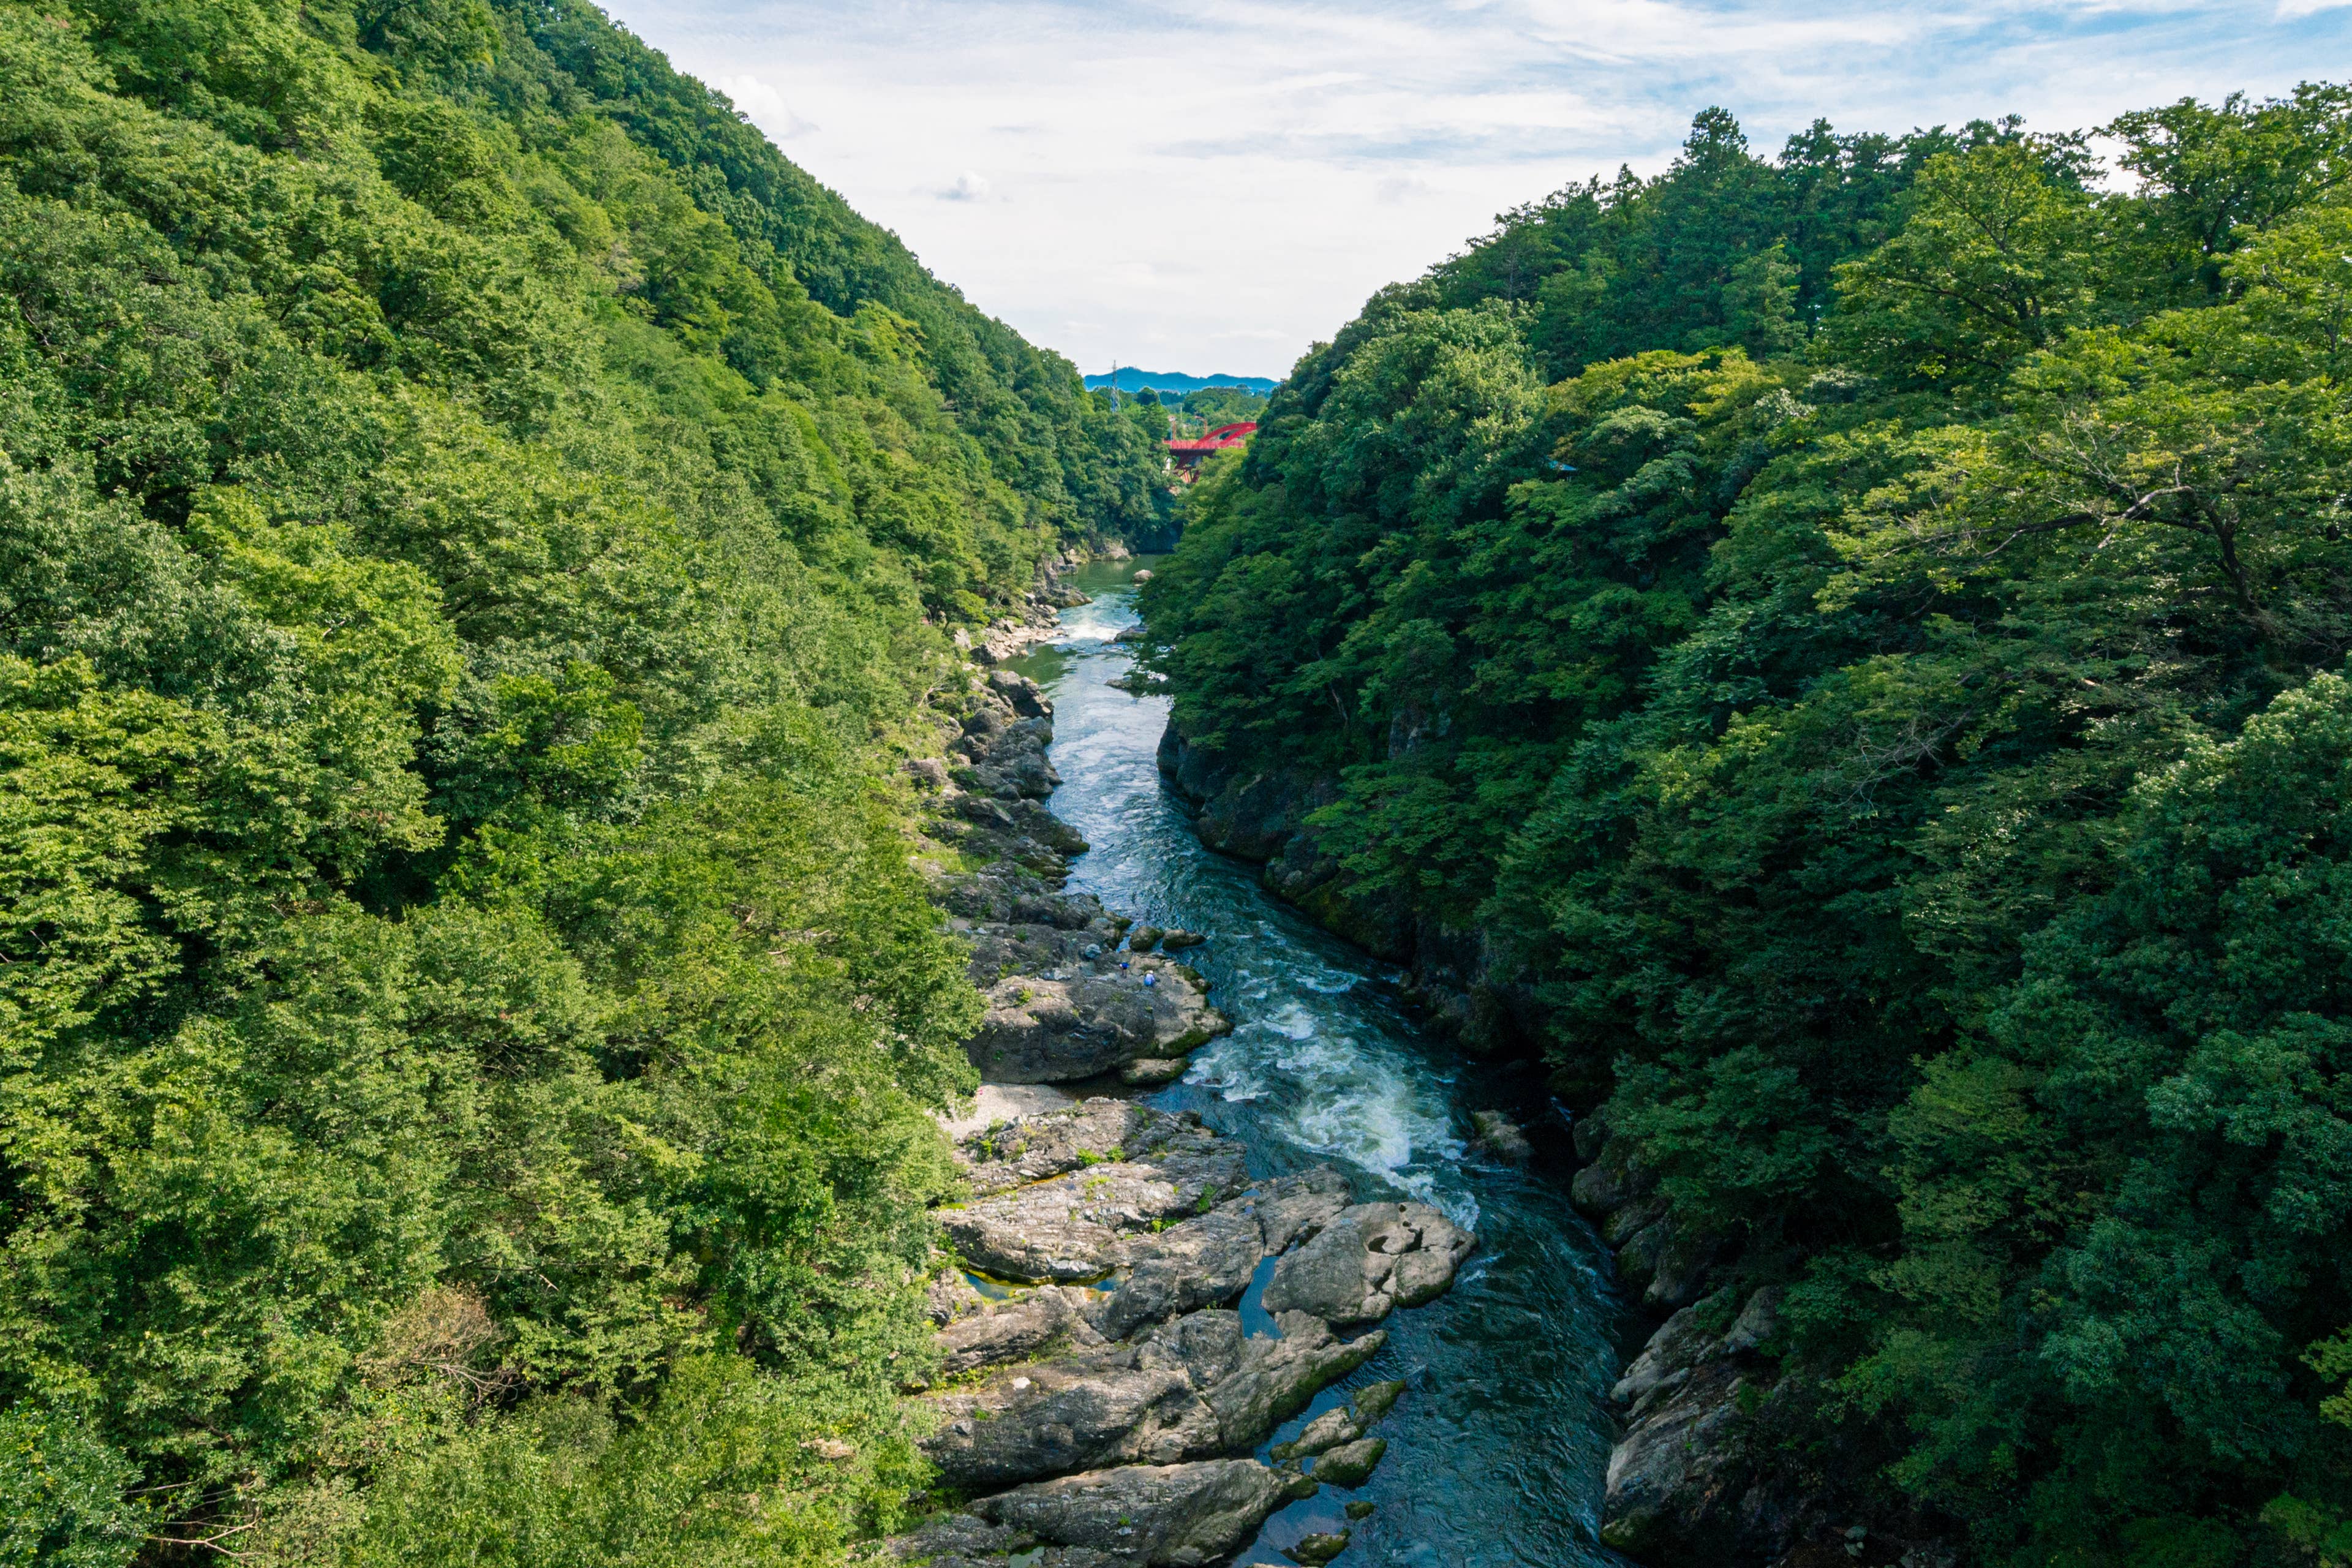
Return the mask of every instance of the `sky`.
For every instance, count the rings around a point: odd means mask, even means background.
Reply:
[[[1121,363],[1154,370],[1282,375],[1312,342],[1329,338],[1381,285],[1412,277],[1493,227],[1494,216],[1593,174],[1664,169],[1701,108],[1729,108],[1760,153],[1820,117],[1842,131],[1889,131],[2018,113],[2035,130],[2090,128],[2120,111],[2182,98],[2281,94],[2300,80],[2352,79],[2352,1],[1956,0],[1937,5],[1838,4],[1822,0],[1483,0],[1134,4],[1120,0],[615,0],[611,13],[685,70],[719,88],[790,157],[886,227],[976,305],[1095,374]]]

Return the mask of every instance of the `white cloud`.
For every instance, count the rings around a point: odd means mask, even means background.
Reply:
[[[970,300],[1093,371],[1149,350],[1160,368],[1280,374],[1310,341],[1328,338],[1374,289],[1453,253],[1505,210],[1624,162],[1647,174],[1670,161],[1695,110],[1717,102],[1738,113],[1759,152],[1822,116],[1842,129],[1895,131],[2019,111],[2043,129],[2092,126],[2125,109],[2194,95],[2281,92],[2304,77],[2352,73],[2352,0],[1193,0],[1181,9],[1134,0],[894,0],[887,5],[774,0],[616,0],[618,17],[728,94],[812,173],[905,241]]]
[[[1428,182],[1416,176],[1398,174],[1383,176],[1375,181],[1373,188],[1376,198],[1383,204],[1401,205],[1435,195],[1435,189]]]
[[[710,84],[728,97],[746,116],[772,140],[781,142],[809,135],[821,128],[793,113],[780,89],[753,75],[721,75],[710,79]]]

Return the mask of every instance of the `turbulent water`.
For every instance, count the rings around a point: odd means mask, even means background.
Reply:
[[[1150,1098],[1249,1142],[1259,1175],[1324,1161],[1348,1173],[1365,1200],[1392,1194],[1428,1201],[1477,1231],[1481,1246],[1448,1294],[1428,1307],[1392,1315],[1384,1349],[1274,1436],[1278,1442],[1362,1384],[1402,1376],[1412,1390],[1378,1430],[1390,1447],[1373,1479],[1354,1494],[1324,1493],[1276,1514],[1241,1561],[1289,1566],[1278,1552],[1310,1531],[1354,1529],[1339,1567],[1461,1568],[1622,1563],[1594,1542],[1612,1428],[1601,1401],[1618,1366],[1613,1334],[1619,1317],[1602,1245],[1569,1205],[1556,1161],[1523,1170],[1481,1160],[1467,1145],[1470,1111],[1495,1107],[1538,1123],[1557,1114],[1525,1071],[1480,1071],[1432,1048],[1395,1003],[1393,977],[1380,963],[1315,927],[1260,889],[1252,868],[1205,850],[1156,772],[1155,753],[1168,703],[1109,686],[1130,664],[1114,635],[1133,624],[1131,572],[1149,562],[1091,564],[1074,582],[1095,601],[1064,614],[1064,637],[1018,667],[1045,685],[1055,705],[1054,762],[1065,780],[1051,804],[1094,847],[1075,862],[1070,886],[1144,921],[1202,931],[1210,942],[1189,955],[1236,1029],[1197,1055],[1185,1080]],[[1375,1513],[1352,1525],[1340,1511],[1349,1495],[1372,1500]],[[1254,1331],[1271,1331],[1252,1289],[1243,1310]]]

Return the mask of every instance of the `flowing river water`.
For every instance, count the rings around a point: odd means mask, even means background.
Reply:
[[[1114,635],[1134,625],[1132,573],[1146,561],[1091,563],[1066,581],[1096,597],[1064,615],[1061,637],[1014,666],[1045,685],[1055,706],[1052,760],[1065,780],[1050,805],[1094,846],[1074,863],[1070,886],[1143,921],[1204,932],[1209,942],[1187,955],[1236,1028],[1196,1055],[1185,1079],[1149,1098],[1163,1109],[1196,1110],[1217,1131],[1246,1141],[1257,1176],[1325,1161],[1346,1172],[1363,1200],[1400,1195],[1431,1203],[1476,1231],[1481,1244],[1449,1293],[1429,1306],[1391,1315],[1385,1348],[1269,1440],[1279,1442],[1365,1383],[1405,1377],[1411,1390],[1378,1430],[1389,1450],[1370,1483],[1351,1495],[1330,1489],[1277,1513],[1239,1561],[1290,1567],[1278,1553],[1307,1532],[1354,1530],[1339,1568],[1478,1568],[1622,1563],[1595,1540],[1612,1431],[1602,1400],[1617,1371],[1618,1305],[1604,1247],[1569,1204],[1558,1155],[1525,1170],[1482,1158],[1467,1142],[1472,1110],[1501,1107],[1524,1122],[1552,1118],[1557,1149],[1557,1113],[1526,1068],[1486,1068],[1454,1058],[1426,1041],[1397,1002],[1392,971],[1301,917],[1260,889],[1253,868],[1204,849],[1155,765],[1168,701],[1110,686],[1132,663]],[[1266,1269],[1242,1305],[1252,1331],[1275,1331],[1255,1302]],[[1349,1521],[1340,1510],[1350,1496],[1377,1505],[1368,1520]]]

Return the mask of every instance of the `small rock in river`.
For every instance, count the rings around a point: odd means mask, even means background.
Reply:
[[[1122,1084],[1138,1087],[1154,1087],[1173,1081],[1182,1076],[1188,1066],[1188,1058],[1144,1058],[1130,1062],[1119,1072]]]
[[[1284,1555],[1308,1568],[1318,1568],[1339,1555],[1346,1548],[1350,1538],[1349,1531],[1328,1533],[1311,1533],[1303,1537],[1296,1543],[1284,1551]]]
[[[1202,944],[1206,939],[1202,933],[1180,929],[1171,929],[1162,933],[1161,943],[1163,950],[1172,952],[1184,950]]]
[[[1532,1156],[1532,1149],[1523,1131],[1505,1113],[1499,1110],[1482,1110],[1473,1114],[1476,1145],[1496,1158],[1512,1163],[1525,1163]]]
[[[1368,1428],[1383,1418],[1407,1386],[1402,1380],[1395,1380],[1373,1384],[1357,1392],[1351,1403],[1353,1411],[1360,1427]]]
[[[1358,1499],[1349,1500],[1343,1508],[1347,1517],[1352,1521],[1360,1521],[1371,1515],[1375,1510],[1375,1504],[1369,1500]]]
[[[1276,1445],[1271,1451],[1273,1458],[1278,1461],[1300,1456],[1316,1456],[1362,1436],[1362,1425],[1354,1413],[1343,1405],[1326,1412],[1307,1424],[1294,1441]]]
[[[1349,1488],[1359,1486],[1370,1476],[1385,1451],[1385,1439],[1365,1438],[1330,1449],[1316,1460],[1312,1472],[1313,1479],[1319,1482]]]

